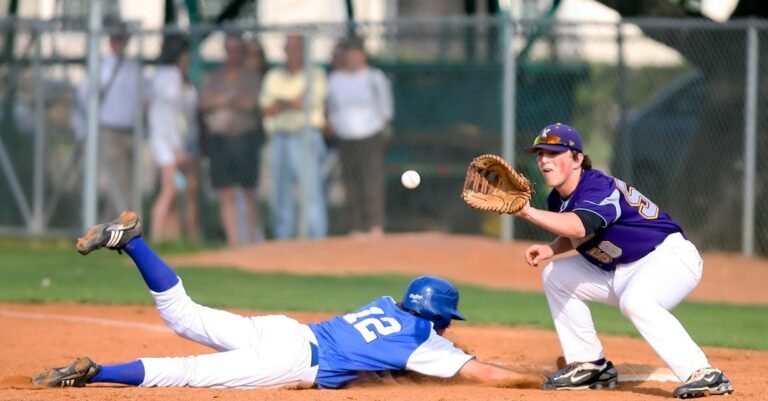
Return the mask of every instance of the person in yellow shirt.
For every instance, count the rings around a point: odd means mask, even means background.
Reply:
[[[299,186],[298,192],[306,203],[305,217],[307,221],[306,234],[309,238],[323,238],[327,233],[328,222],[321,165],[326,151],[321,129],[324,124],[324,104],[327,82],[325,72],[319,68],[312,69],[309,103],[305,105],[308,87],[304,56],[304,41],[302,35],[287,35],[285,43],[286,61],[285,66],[271,69],[265,77],[261,92],[260,103],[269,140],[269,152],[272,189],[271,193],[272,225],[276,239],[287,239],[295,234],[297,202],[295,186]]]

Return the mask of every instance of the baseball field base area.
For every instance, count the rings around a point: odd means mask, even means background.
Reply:
[[[84,258],[67,245],[0,243],[0,328],[0,400],[331,400],[335,401],[380,400],[668,400],[679,383],[666,366],[619,312],[609,307],[593,305],[596,325],[609,358],[618,368],[620,379],[619,389],[582,391],[544,391],[531,384],[519,384],[514,387],[493,387],[413,376],[386,378],[340,390],[143,388],[101,384],[80,388],[44,388],[31,385],[31,377],[45,368],[66,365],[79,356],[88,356],[102,364],[126,362],[141,357],[181,356],[214,352],[208,348],[180,338],[164,325],[128,256],[105,250]],[[315,322],[355,308],[382,295],[400,296],[411,278],[424,274],[440,275],[458,284],[462,292],[460,307],[469,320],[452,325],[445,337],[478,358],[526,372],[544,375],[557,369],[560,346],[541,290],[540,269],[525,265],[522,254],[528,242],[503,243],[489,238],[428,233],[388,235],[375,241],[337,237],[322,241],[271,242],[233,250],[183,252],[157,249],[185,281],[186,289],[195,301],[246,315],[284,313],[303,322]],[[721,253],[704,255],[704,273],[701,283],[674,312],[704,350],[712,364],[724,371],[734,384],[735,394],[712,400],[768,400],[768,293],[762,289],[768,281],[768,261]]]

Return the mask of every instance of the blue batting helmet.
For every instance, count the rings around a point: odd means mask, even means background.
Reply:
[[[402,308],[416,315],[433,322],[435,330],[443,329],[450,325],[451,319],[465,320],[464,316],[458,311],[459,293],[457,288],[448,281],[439,277],[433,276],[420,276],[413,280],[408,286],[403,297],[401,304]]]

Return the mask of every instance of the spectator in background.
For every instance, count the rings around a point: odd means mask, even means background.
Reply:
[[[331,74],[344,68],[344,58],[346,39],[340,39],[334,46],[332,50],[328,73]],[[325,119],[322,132],[326,140],[326,144],[330,147],[335,147],[334,141],[335,139],[333,129],[330,122],[329,115],[328,99],[326,96],[325,109]]]
[[[100,89],[97,95],[100,102],[99,127],[99,169],[102,175],[99,179],[101,192],[105,193],[112,208],[98,211],[101,216],[110,215],[139,205],[130,205],[134,190],[132,177],[134,148],[133,137],[138,108],[143,103],[143,99],[139,99],[139,85],[145,85],[141,65],[137,60],[126,57],[125,50],[129,40],[128,28],[123,22],[108,16],[105,20],[105,30],[109,35],[109,45],[112,53],[102,57],[100,64]],[[87,134],[87,123],[86,112],[90,90],[87,76],[78,87],[76,97],[76,108],[72,118],[73,127],[78,140],[85,141]]]
[[[245,67],[254,72],[262,78],[268,69],[268,65],[264,49],[260,41],[255,37],[251,37],[245,41],[246,54],[245,61]]]
[[[340,39],[334,46],[331,57],[330,68],[330,72],[337,71],[343,69],[345,60],[345,50],[347,39]]]
[[[370,236],[377,237],[383,235],[385,204],[385,195],[384,156],[387,138],[385,133],[393,116],[393,103],[390,82],[381,70],[369,66],[363,43],[360,39],[352,38],[345,42],[343,68],[332,72],[329,79],[327,104],[330,125],[338,142],[347,197],[347,209],[345,214],[349,219],[350,233],[356,236]]]
[[[269,67],[269,66],[263,46],[260,40],[255,36],[250,36],[244,41],[246,50],[245,63],[245,68],[258,76],[261,83]],[[270,189],[259,186],[254,197],[256,203],[257,215],[260,215],[262,202],[266,202],[266,194],[264,191]],[[264,156],[265,148],[259,147],[259,161],[260,165],[257,170],[260,175],[257,179],[257,181],[264,179],[263,174],[267,173],[268,169],[264,170],[262,167],[267,160]],[[263,225],[261,223],[255,229],[255,242],[263,242],[266,236]],[[259,133],[264,133],[263,120],[260,119]]]
[[[173,211],[178,189],[183,189],[185,193],[184,213],[185,217],[185,232],[191,240],[197,240],[199,235],[198,200],[197,194],[198,182],[198,164],[200,151],[198,119],[196,115],[198,108],[198,98],[196,90],[189,80],[190,49],[188,40],[179,36],[167,36],[164,40],[156,69],[151,84],[148,116],[150,143],[154,158],[160,169],[160,190],[152,209],[151,232],[153,240],[165,240],[172,239],[169,234],[169,214]]]
[[[290,237],[294,231],[296,208],[295,186],[300,184],[300,193],[306,203],[307,234],[309,238],[321,238],[327,234],[327,214],[321,167],[325,151],[325,146],[321,132],[324,122],[324,100],[326,93],[326,76],[323,69],[314,68],[311,79],[312,86],[310,104],[305,104],[307,88],[305,66],[303,38],[299,35],[288,35],[285,42],[286,62],[284,67],[271,69],[266,75],[260,101],[265,119],[265,125],[269,138],[271,180],[273,187],[271,203],[275,238],[282,239]],[[309,109],[309,122],[305,117],[305,107]]]
[[[211,180],[213,187],[218,189],[221,219],[228,245],[235,247],[254,240],[258,217],[256,208],[255,189],[257,182],[259,162],[259,151],[261,139],[261,118],[258,106],[258,98],[262,79],[244,66],[246,51],[243,40],[237,35],[229,34],[225,39],[226,60],[222,66],[205,77],[201,92],[201,107],[207,131],[207,150],[210,161]],[[248,230],[247,238],[240,238],[238,227],[236,200],[236,192],[241,189],[245,199],[245,215]]]
[[[328,115],[328,105],[326,96],[325,111],[325,120],[322,132],[326,147],[326,153],[323,162],[323,184],[326,194],[327,206],[329,210],[333,208],[338,208],[343,206],[346,198],[344,181],[342,175],[342,168],[336,139]],[[328,70],[328,75],[343,68],[344,60],[344,45],[347,38],[342,38],[334,44]],[[329,225],[329,231],[333,231],[333,224],[337,221],[331,221]],[[341,219],[340,224],[346,224],[345,219]]]

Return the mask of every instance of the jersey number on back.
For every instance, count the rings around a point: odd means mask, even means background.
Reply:
[[[637,207],[640,215],[644,218],[650,220],[658,218],[659,210],[658,206],[645,196],[633,187],[629,186],[624,182],[618,179],[614,180],[618,188],[623,194],[627,203],[634,207]]]
[[[402,328],[401,324],[396,319],[389,317],[375,317],[370,315],[382,315],[385,313],[380,307],[371,307],[355,313],[351,313],[343,316],[344,320],[352,325],[363,337],[367,344],[377,339],[379,335],[385,336],[399,332]]]

